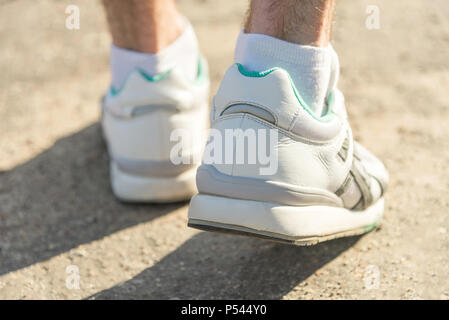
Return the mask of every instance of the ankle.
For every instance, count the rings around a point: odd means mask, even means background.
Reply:
[[[152,34],[146,34],[143,32],[139,38],[137,44],[137,51],[145,53],[159,53],[168,47],[180,37],[186,28],[186,19],[176,11],[175,7],[172,11],[161,13],[157,19],[151,19],[154,24]]]
[[[180,35],[171,42],[162,50],[157,53],[144,53],[134,50],[123,49],[115,45],[111,45],[111,55],[110,59],[112,78],[112,85],[115,89],[121,87],[123,83],[131,72],[137,69],[143,70],[148,76],[152,76],[163,73],[175,68],[188,79],[193,80],[197,73],[199,52],[197,39],[193,28],[186,18],[183,17],[183,29]]]
[[[160,52],[176,40],[183,32],[186,26],[185,18],[174,8],[167,10],[168,9],[160,10],[156,9],[149,11],[149,16],[146,20],[136,24],[138,25],[133,32],[123,32],[114,36],[113,37],[113,44],[117,47],[138,52],[154,54]]]
[[[280,39],[259,34],[248,34],[241,32],[238,39],[235,54],[235,60],[251,71],[263,71],[275,67],[280,67],[288,72],[301,96],[314,113],[320,116],[325,109],[325,102],[331,80],[332,50],[330,46],[324,48],[311,46],[300,45],[281,40]]]
[[[245,27],[245,32],[250,33],[267,35],[278,39],[297,44],[319,47],[327,47],[330,39],[334,0],[312,0],[308,1],[286,0],[281,2],[276,0],[252,0]]]

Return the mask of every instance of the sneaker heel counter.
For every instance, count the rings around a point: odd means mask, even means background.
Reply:
[[[106,112],[103,114],[103,126],[105,134],[111,154],[115,156],[131,159],[162,161],[170,161],[174,151],[178,152],[182,156],[189,156],[193,157],[201,153],[204,139],[202,138],[207,127],[207,108],[198,108],[196,109],[183,112],[176,112],[161,110],[154,111],[127,119],[118,118]]]
[[[248,112],[232,112],[234,113],[224,114],[214,121],[210,130],[209,135],[203,157],[203,164],[212,165],[221,173],[233,176],[243,176],[264,179],[268,176],[273,175],[277,172],[277,154],[275,154],[276,149],[279,142],[278,130],[269,122]]]
[[[280,69],[275,69],[260,76],[252,76],[252,73],[242,73],[239,69],[239,65],[235,64],[228,69],[223,78],[214,98],[214,102],[212,119],[217,119],[228,109],[237,105],[245,105],[263,110],[273,118],[270,122],[274,119],[274,124],[285,130],[289,130],[299,110],[300,106],[290,82],[288,73],[284,70]],[[256,116],[260,117],[260,114]],[[263,119],[267,119],[262,116]]]

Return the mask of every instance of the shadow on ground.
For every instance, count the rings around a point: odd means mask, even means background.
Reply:
[[[172,211],[187,204],[183,203],[164,205],[132,205],[120,203],[113,196],[109,184],[108,161],[106,149],[102,140],[98,124],[93,124],[77,133],[59,140],[50,148],[24,164],[0,173],[0,275],[16,270],[47,259],[76,247],[81,244],[96,240],[123,229],[148,221]]]
[[[0,174],[0,275],[13,271],[50,258],[83,244],[99,239],[116,232],[153,219],[177,209],[187,203],[164,205],[132,205],[120,203],[112,194],[109,184],[107,152],[102,141],[98,124],[94,124],[73,135],[60,139],[50,148],[26,163]],[[180,298],[199,299],[216,298],[279,299],[320,268],[356,243],[359,237],[337,240],[312,247],[295,247],[250,238],[204,232],[195,235],[154,265],[128,281],[93,295],[90,299],[159,299]]]
[[[116,286],[93,295],[88,299],[247,299],[280,299],[317,270],[355,244],[361,237],[354,237],[336,240],[310,247],[299,247],[274,243],[250,238],[205,232],[201,232],[190,239],[177,249],[153,266],[145,270],[132,279]]]

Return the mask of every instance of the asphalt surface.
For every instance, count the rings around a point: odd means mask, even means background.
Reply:
[[[0,0],[0,259],[0,299],[177,299],[251,298],[276,299],[447,299],[449,295],[449,125],[449,19],[449,5],[446,0],[338,1],[333,45],[339,53],[342,67],[340,86],[344,93],[356,138],[383,159],[391,174],[384,222],[381,229],[363,236],[332,241],[312,247],[296,247],[236,236],[201,232],[186,227],[187,203],[164,205],[124,205],[113,198],[108,181],[108,159],[98,126],[99,100],[109,83],[108,50],[110,41],[100,1]],[[204,53],[210,62],[213,93],[228,66],[232,63],[233,48],[246,8],[246,1],[181,0],[179,4],[196,29]],[[65,26],[65,7],[72,3],[80,6],[80,30],[68,30]],[[367,5],[379,5],[380,29],[370,30],[365,27]],[[79,270],[79,290],[70,280],[74,270]]]

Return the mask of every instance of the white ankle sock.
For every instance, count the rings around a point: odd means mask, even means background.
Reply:
[[[331,51],[331,68],[330,79],[326,96],[335,88],[336,88],[338,83],[340,72],[340,66],[338,54],[337,54],[332,45],[328,45]]]
[[[181,36],[170,45],[159,53],[153,54],[143,53],[131,50],[124,49],[111,45],[110,63],[112,79],[112,86],[117,89],[121,86],[131,72],[137,68],[141,69],[151,76],[165,72],[175,67],[179,69],[188,79],[194,79],[197,73],[199,52],[197,39],[193,28],[189,22],[186,22],[186,26],[184,31]]]
[[[290,75],[301,96],[310,107],[315,114],[321,115],[323,111],[331,78],[332,46],[325,47],[325,48],[301,45],[288,42],[272,37],[260,34],[247,34],[242,31],[239,35],[235,51],[235,61],[242,64],[244,67],[254,71],[263,71],[273,67],[280,67],[286,70]]]

